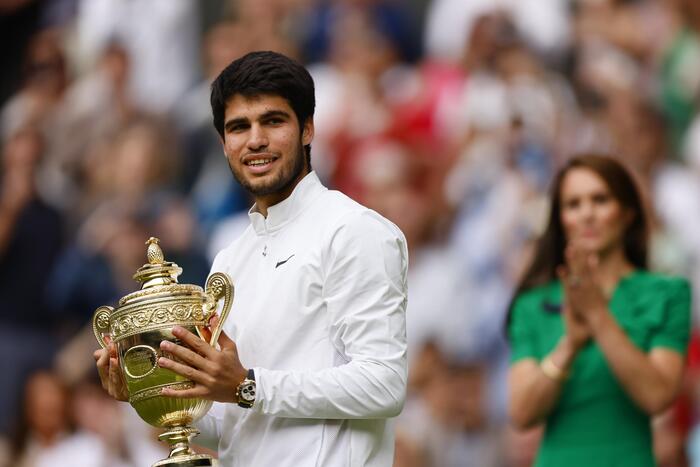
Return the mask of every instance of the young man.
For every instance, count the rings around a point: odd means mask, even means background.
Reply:
[[[228,273],[236,288],[233,308],[219,340],[220,351],[178,327],[173,332],[187,347],[164,342],[161,347],[180,361],[161,358],[159,364],[195,381],[194,389],[163,392],[172,397],[201,397],[219,402],[197,426],[203,432],[196,441],[215,440],[222,466],[391,466],[393,461],[394,428],[389,418],[396,416],[403,406],[407,379],[405,326],[407,254],[405,238],[395,225],[340,193],[326,189],[311,169],[310,146],[314,134],[313,113],[315,104],[313,79],[302,65],[274,52],[253,52],[231,63],[213,83],[211,101],[215,124],[234,177],[254,198],[248,230],[217,256],[211,270]],[[111,393],[120,395],[110,380],[102,358],[102,374]]]

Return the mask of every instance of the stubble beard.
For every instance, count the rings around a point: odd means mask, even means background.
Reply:
[[[230,169],[235,179],[248,193],[254,197],[265,196],[283,192],[289,189],[292,184],[296,182],[306,166],[306,155],[301,141],[299,141],[293,163],[291,167],[285,165],[280,169],[275,179],[263,184],[257,184],[253,183],[242,174],[235,170],[233,166],[229,163]]]

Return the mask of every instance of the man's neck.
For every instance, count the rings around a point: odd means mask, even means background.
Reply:
[[[282,190],[271,194],[254,197],[256,211],[260,213],[263,217],[267,218],[268,210],[271,207],[283,201],[289,197],[300,182],[310,173],[308,170],[304,170],[300,174],[289,186]]]

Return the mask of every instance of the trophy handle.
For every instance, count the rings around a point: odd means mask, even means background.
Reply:
[[[103,349],[107,348],[107,344],[104,339],[104,334],[109,333],[110,323],[110,318],[113,308],[109,306],[101,306],[95,310],[92,322],[93,332],[98,342]]]
[[[233,299],[234,291],[233,283],[228,275],[220,272],[215,272],[208,279],[205,287],[206,293],[212,297],[216,303],[222,298],[224,299],[223,307],[217,324],[212,333],[210,341],[210,346],[215,346],[217,342],[225,321],[230,311]]]

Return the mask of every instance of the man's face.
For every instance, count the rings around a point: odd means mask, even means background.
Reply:
[[[266,94],[248,97],[237,94],[227,101],[224,118],[224,130],[223,147],[234,177],[245,189],[253,195],[257,203],[263,203],[267,206],[273,205],[289,196],[294,187],[308,172],[303,145],[310,144],[313,137],[313,124],[310,118],[301,128],[293,109],[283,97]]]

